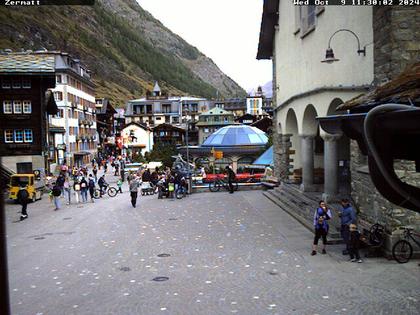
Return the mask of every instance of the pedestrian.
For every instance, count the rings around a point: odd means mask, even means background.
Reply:
[[[85,178],[86,177],[82,177],[82,181],[81,179],[80,184],[81,192],[82,202],[85,203],[87,202],[88,183]]]
[[[69,182],[69,178],[67,177],[66,176],[65,181],[63,186],[64,188],[64,196],[66,200],[66,204],[69,205],[71,204],[71,187]]]
[[[92,170],[93,176],[94,174],[95,181],[97,181],[97,174],[98,170],[96,166],[97,165],[95,165]]]
[[[125,178],[125,169],[122,167],[121,166],[120,174],[122,182],[124,182]]]
[[[227,177],[228,181],[229,191],[230,194],[233,194],[234,192],[233,182],[235,181],[236,177],[236,175],[234,171],[233,171],[231,166],[229,165],[230,166],[226,166]]]
[[[28,217],[27,210],[27,205],[29,201],[29,194],[27,190],[27,186],[25,185],[23,185],[19,187],[19,190],[17,194],[17,200],[21,205],[22,207],[21,212],[20,221],[22,221]]]
[[[55,211],[59,210],[61,206],[60,203],[59,199],[61,194],[61,190],[57,183],[53,183],[52,194],[55,207]]]
[[[75,196],[76,203],[79,203],[80,201],[80,195],[81,187],[80,183],[78,179],[75,179],[73,187]]]
[[[108,185],[105,180],[105,175],[103,175],[99,178],[98,183],[98,184],[100,188],[100,196],[102,199],[102,196],[105,192],[106,188]]]
[[[66,176],[62,174],[60,174],[57,179],[56,181],[56,185],[61,191],[61,195],[64,199],[64,185]]]
[[[349,228],[350,232],[349,239],[349,246],[348,248],[351,262],[356,262],[361,263],[363,262],[359,255],[360,241],[360,233],[357,228],[356,224],[350,224]]]
[[[94,198],[95,186],[95,182],[93,178],[92,174],[89,175],[88,186],[89,192],[92,204],[93,202],[94,204]]]
[[[350,204],[349,200],[345,198],[344,197],[341,201],[342,209],[340,213],[339,212],[339,216],[341,219],[341,236],[346,246],[342,253],[344,254],[342,255],[348,255],[349,253],[349,237],[350,233],[349,228],[351,224],[356,224],[357,219],[356,218],[356,213],[355,211]]]
[[[319,203],[319,207],[315,210],[314,219],[315,235],[311,255],[317,255],[317,247],[319,239],[322,238],[323,246],[322,250],[322,254],[326,254],[326,249],[325,249],[327,241],[327,236],[329,228],[328,222],[332,217],[331,210],[327,206],[325,202],[321,200]]]
[[[137,179],[137,176],[133,176],[135,177],[130,181],[129,190],[130,188],[131,203],[134,209],[136,207],[136,203],[138,194],[138,189],[140,185],[140,181],[138,177]]]
[[[104,173],[107,173],[108,165],[107,166],[107,161],[105,160],[103,160]]]
[[[121,193],[123,193],[122,190],[122,185],[123,183],[121,179],[118,179],[117,184],[118,190],[117,191]]]

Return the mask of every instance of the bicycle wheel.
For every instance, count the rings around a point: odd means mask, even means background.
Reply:
[[[100,190],[99,189],[95,189],[93,196],[95,199],[99,199],[101,195],[100,192]]]
[[[111,187],[107,190],[109,191],[107,192],[110,197],[115,197],[117,194],[117,189],[115,187]]]
[[[408,241],[404,240],[400,240],[396,243],[395,243],[392,249],[392,254],[395,260],[399,263],[405,263],[409,261],[412,256],[413,250],[412,246]]]
[[[209,184],[209,188],[211,192],[216,192],[220,190],[220,183],[217,181],[213,181],[215,182],[210,182]]]
[[[178,199],[182,199],[185,195],[185,190],[182,188],[178,188],[176,191],[176,198]]]

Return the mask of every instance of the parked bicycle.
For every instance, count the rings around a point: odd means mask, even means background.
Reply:
[[[219,191],[221,187],[224,187],[228,192],[229,190],[229,185],[227,181],[228,180],[218,178],[217,179],[209,184],[209,188],[211,192],[215,192]],[[238,189],[238,182],[236,181],[232,183],[233,185],[234,191],[237,191]]]
[[[106,194],[111,197],[115,197],[116,196],[118,192],[117,188],[107,185],[103,187],[102,191],[102,193],[100,189],[95,189],[94,194],[94,198],[96,199],[98,199],[102,196]]]
[[[420,241],[417,240],[413,237],[418,237],[420,240],[420,234],[413,232],[413,228],[409,227],[402,227],[403,231],[403,239],[395,243],[392,249],[392,254],[395,260],[399,263],[406,263],[411,259],[413,252],[413,248],[410,242],[409,241],[410,239],[420,247]]]

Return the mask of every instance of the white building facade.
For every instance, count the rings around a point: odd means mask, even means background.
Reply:
[[[64,53],[56,52],[56,86],[53,90],[55,99],[59,109],[59,113],[51,121],[53,125],[65,128],[66,132],[64,135],[56,135],[55,143],[65,145],[65,150],[59,150],[58,154],[60,163],[66,162],[69,166],[75,164],[80,165],[88,163],[97,152],[97,147],[98,139],[96,121],[95,104],[94,85],[91,79],[89,70],[78,60],[71,58],[68,54]]]
[[[349,181],[340,177],[346,172],[350,158],[349,139],[339,134],[332,135],[320,130],[316,117],[320,117],[334,114],[338,105],[366,91],[373,80],[373,32],[371,7],[309,6],[298,6],[289,1],[265,1],[258,54],[257,59],[273,59],[273,85],[274,117],[276,132],[274,139],[275,151],[274,156],[276,173],[282,180],[298,182],[304,191],[323,190],[325,200],[329,200],[341,194],[348,195],[350,187]],[[331,64],[321,62],[324,58],[330,40],[337,61]],[[362,49],[365,45],[365,53],[357,54],[359,40]]]

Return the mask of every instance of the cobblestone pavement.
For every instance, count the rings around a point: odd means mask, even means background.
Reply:
[[[216,314],[420,314],[420,269],[415,261],[402,265],[380,258],[368,259],[362,264],[348,262],[340,253],[342,245],[329,246],[327,255],[309,256],[312,234],[265,198],[260,191],[241,191],[231,195],[225,192],[195,194],[182,200],[158,200],[156,196],[140,196],[137,209],[131,207],[127,191],[114,198],[105,197],[92,204],[66,206],[56,212],[46,198],[28,206],[29,219],[17,223],[19,206],[11,204],[6,206],[11,301],[13,314],[27,315],[92,314],[178,314],[183,315]],[[157,277],[168,277],[168,281],[152,281]],[[158,257],[167,253],[169,257]]]

